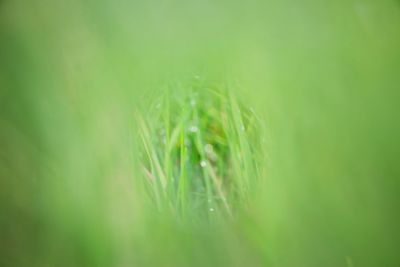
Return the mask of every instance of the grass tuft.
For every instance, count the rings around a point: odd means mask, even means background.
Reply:
[[[218,215],[229,218],[241,207],[246,206],[260,177],[260,169],[262,158],[260,139],[261,131],[259,123],[253,111],[245,107],[232,92],[223,87],[200,84],[192,84],[181,89],[170,88],[153,106],[138,114],[137,119],[139,124],[142,147],[142,165],[146,191],[159,210],[168,210],[181,217],[200,218],[208,218]]]

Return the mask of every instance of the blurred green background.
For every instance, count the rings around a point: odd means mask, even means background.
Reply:
[[[400,266],[399,196],[400,178],[399,106],[400,64],[400,2],[392,0],[276,1],[155,1],[1,0],[0,5],[0,266],[335,266]],[[137,183],[139,173],[134,160],[137,156],[135,110],[152,102],[167,82],[190,79],[196,76],[213,81],[233,82],[244,103],[255,109],[266,125],[267,174],[252,207],[230,223],[195,225],[178,223],[170,218],[161,216],[143,205]]]

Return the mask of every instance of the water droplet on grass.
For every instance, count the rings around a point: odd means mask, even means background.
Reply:
[[[200,166],[203,168],[207,166],[207,162],[204,160],[203,159],[200,163]]]
[[[190,132],[194,133],[198,132],[198,127],[196,126],[190,126],[189,129]]]

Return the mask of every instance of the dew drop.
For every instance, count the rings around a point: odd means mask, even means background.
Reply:
[[[189,129],[190,132],[194,133],[198,132],[198,127],[196,126],[190,126]]]
[[[203,160],[200,162],[200,166],[203,168],[207,166],[207,164],[205,160]]]

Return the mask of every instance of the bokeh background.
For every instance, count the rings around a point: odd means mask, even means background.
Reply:
[[[38,0],[34,1],[2,0],[0,4],[0,266],[332,266],[400,266],[399,198],[400,176],[399,108],[400,87],[400,2],[395,0],[273,1],[180,1],[76,0],[62,1]],[[211,225],[180,224],[170,218],[160,216],[141,203],[141,193],[137,186],[138,170],[134,162],[137,157],[135,110],[151,103],[166,83],[200,77],[206,80],[233,83],[243,102],[256,110],[266,126],[267,173],[253,207],[230,223]]]

